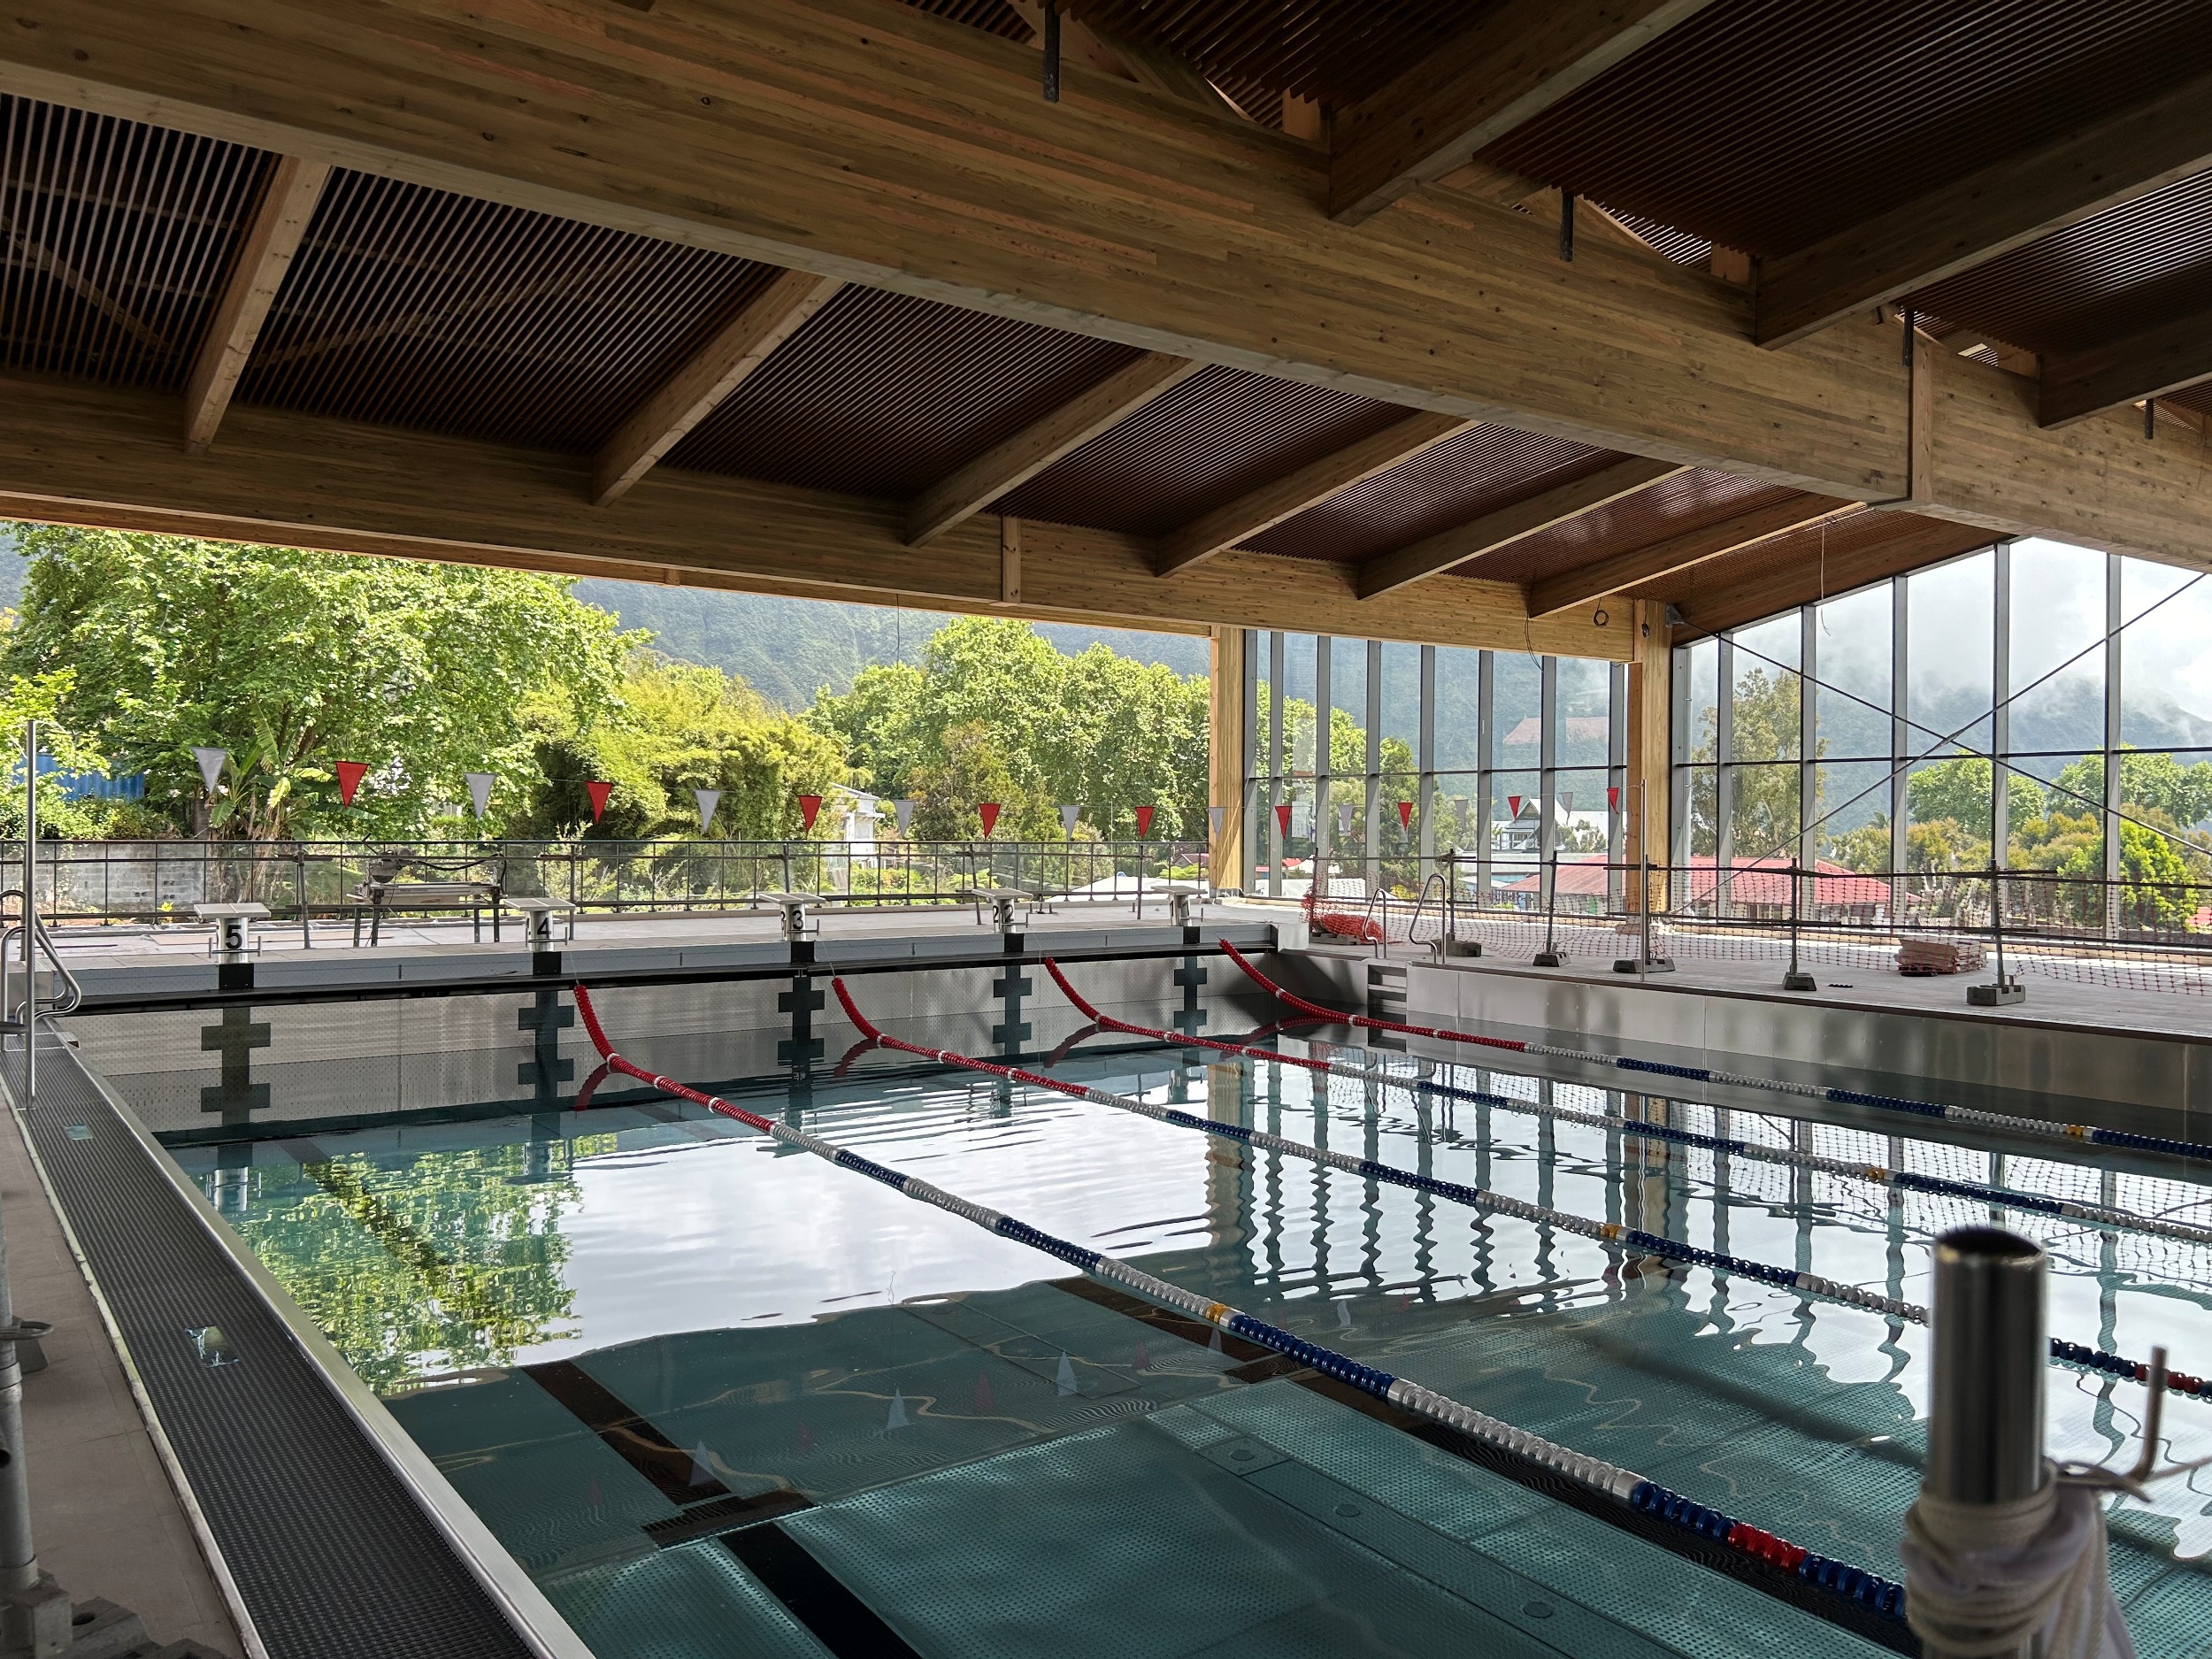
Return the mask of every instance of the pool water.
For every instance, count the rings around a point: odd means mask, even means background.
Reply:
[[[445,1123],[396,1118],[286,1138],[176,1144],[173,1154],[603,1659],[732,1655],[1117,1655],[1875,1654],[1877,1644],[1419,1439],[1243,1348],[1071,1274],[1064,1263],[702,1110],[603,1083],[587,1112],[523,1110]],[[844,1074],[752,1093],[742,1103],[1659,1482],[1825,1555],[1901,1578],[1895,1545],[1922,1456],[1929,1333],[1871,1313],[1647,1257],[1062,1095],[863,1056]],[[2179,1370],[2212,1371],[2212,1249],[1882,1188],[1408,1090],[1390,1075],[2203,1220],[2212,1189],[2156,1166],[2108,1168],[1386,1055],[1338,1074],[1125,1051],[1064,1058],[1055,1074],[1925,1304],[1933,1236],[1993,1217],[2052,1250],[2052,1334],[2139,1358],[2163,1342]],[[2212,1497],[2201,1471],[2113,1515],[2113,1572],[2141,1652],[2212,1655]],[[2057,1457],[2131,1462],[2141,1386],[2050,1368],[2048,1443]],[[2212,1403],[2170,1401],[2170,1455],[2212,1455]],[[1244,1028],[1217,1004],[1210,1028]]]

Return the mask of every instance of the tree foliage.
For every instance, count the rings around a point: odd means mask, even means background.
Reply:
[[[718,669],[671,661],[648,650],[631,657],[614,712],[587,721],[564,699],[541,699],[524,712],[524,726],[533,733],[537,776],[525,808],[506,820],[510,834],[541,840],[572,835],[628,840],[700,835],[694,789],[705,787],[723,792],[711,830],[718,837],[781,840],[803,833],[800,794],[826,795],[851,776],[836,740],[796,718],[772,709],[743,683]],[[587,784],[596,780],[612,785],[604,814],[593,823]],[[825,816],[815,833],[826,834],[831,821]]]
[[[502,779],[499,799],[518,803],[534,775],[534,741],[518,715],[525,705],[553,702],[580,726],[611,712],[629,645],[612,617],[573,599],[569,580],[527,573],[60,526],[24,526],[19,540],[31,558],[20,622],[7,636],[8,670],[27,679],[73,671],[57,703],[59,718],[122,772],[147,773],[149,802],[180,826],[252,840],[311,834],[421,836],[465,794],[464,773],[488,771]],[[191,750],[198,744],[228,749],[234,762],[223,792],[209,804]],[[351,810],[342,808],[334,763],[357,760],[372,768]]]
[[[916,834],[955,839],[978,833],[974,805],[993,799],[1002,806],[1000,836],[1059,837],[1058,805],[1081,804],[1094,833],[1133,835],[1136,807],[1156,807],[1155,836],[1197,836],[1205,833],[1208,795],[1208,681],[1120,656],[1100,643],[1071,658],[1056,650],[1025,622],[968,617],[948,624],[928,641],[919,667],[895,664],[864,669],[848,694],[820,695],[808,718],[844,744],[867,788],[881,796],[917,799]]]

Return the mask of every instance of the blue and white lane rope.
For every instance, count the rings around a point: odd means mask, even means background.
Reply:
[[[1293,1008],[1333,1023],[1578,1062],[1621,1070],[1787,1094],[1802,1098],[1891,1111],[2024,1135],[2212,1161],[2212,1144],[2073,1124],[2062,1124],[1891,1095],[1753,1076],[1650,1060],[1384,1020],[1328,1009],[1295,995],[1266,978],[1236,947],[1224,940],[1220,948],[1251,980]]]
[[[1285,1054],[1278,1050],[1139,1025],[1101,1011],[1082,996],[1049,957],[1043,965],[1079,1013],[1103,1029],[1301,1067],[1354,1081],[1379,1080],[1416,1093],[1565,1121],[1647,1140],[1655,1140],[1931,1195],[1953,1197],[2111,1228],[2212,1245],[2212,1227],[1992,1185],[1957,1180],[1653,1124],[1408,1077],[1387,1070],[1388,1056],[1363,1048],[1351,1051],[1351,1064]]]
[[[1371,1179],[1432,1193],[1455,1202],[1548,1225],[1612,1247],[1702,1266],[1826,1300],[1877,1311],[1901,1322],[1926,1325],[1927,1312],[1917,1306],[1816,1276],[1699,1248],[1680,1241],[1534,1206],[1525,1202],[1175,1110],[1157,1104],[1025,1072],[1017,1074],[1053,1091],[1336,1167]],[[1646,1125],[1381,1073],[1388,1080],[1449,1098],[1567,1118],[1607,1129],[1647,1131],[1663,1140],[1718,1145],[1732,1150],[1747,1145],[1661,1125]],[[1328,1071],[1331,1064],[1225,1041],[1144,1027],[1105,1015],[1081,998],[1055,964],[1046,966],[1077,1008],[1096,1024],[1179,1046],[1198,1046]],[[2148,1363],[2054,1338],[2049,1340],[2048,1359],[2055,1364],[2147,1383],[2152,1372]],[[2212,1379],[2169,1370],[2167,1389],[2184,1396],[2212,1402]],[[880,1037],[862,1018],[841,984],[839,995],[856,1025],[873,1039],[970,1067],[991,1067]],[[1943,1183],[1962,1189],[1972,1184]]]
[[[993,1233],[1048,1254],[1092,1275],[1276,1353],[1332,1379],[1626,1504],[1690,1533],[1759,1558],[1809,1584],[1900,1620],[1903,1619],[1904,1586],[1852,1564],[1820,1555],[1616,1465],[1517,1427],[1406,1379],[1381,1371],[1217,1302],[1210,1301],[1101,1252],[1064,1240],[782,1123],[637,1066],[617,1054],[598,1019],[586,987],[572,987],[584,1026],[607,1069],[640,1079],[661,1093],[685,1099]],[[832,984],[862,1034],[887,1048],[1045,1089],[1088,1097],[1092,1092],[1034,1073],[907,1042],[882,1033],[859,1014],[841,979]]]

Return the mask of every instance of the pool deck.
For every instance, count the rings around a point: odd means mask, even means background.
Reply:
[[[243,1653],[240,1638],[155,1445],[88,1284],[27,1154],[19,1125],[10,1112],[0,1132],[0,1210],[4,1211],[8,1273],[17,1308],[55,1326],[42,1345],[48,1364],[25,1378],[24,1419],[28,1451],[33,1533],[42,1563],[79,1605],[98,1596],[135,1611],[157,1644],[189,1640],[229,1656]]]

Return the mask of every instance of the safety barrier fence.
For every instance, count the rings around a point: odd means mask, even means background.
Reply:
[[[429,842],[159,841],[42,842],[36,862],[37,902],[50,919],[156,922],[191,918],[195,903],[262,902],[280,918],[349,915],[371,872],[400,864],[390,909],[405,910],[405,883],[416,879],[495,879],[507,895],[558,897],[588,912],[679,911],[748,909],[765,892],[798,892],[854,906],[949,903],[979,887],[1017,887],[1074,900],[1135,902],[1145,888],[1203,879],[1205,845],[1184,841],[956,841],[586,840]],[[20,886],[23,856],[18,844],[0,858],[0,887]]]
[[[1821,1555],[1621,1468],[1533,1434],[1425,1387],[1145,1272],[1132,1264],[1048,1233],[797,1129],[636,1066],[618,1056],[598,1021],[586,987],[574,993],[587,1031],[608,1067],[749,1126],[993,1233],[1055,1256],[1087,1273],[1283,1356],[1335,1381],[1709,1541],[1719,1543],[1828,1592],[1902,1621],[1904,1586],[1862,1568]],[[1133,1109],[1146,1116],[1260,1144],[1279,1140],[1029,1071],[909,1042],[883,1033],[866,1021],[841,978],[832,986],[864,1036],[895,1050],[1076,1098]],[[1322,1158],[1376,1179],[1398,1179],[1455,1198],[1473,1191],[1361,1160],[1284,1141],[1277,1149]],[[1545,1221],[1561,1214],[1501,1196],[1497,1202]],[[1641,1235],[1622,1234],[1632,1248]]]
[[[1421,883],[1377,884],[1355,872],[1325,877],[1300,895],[1330,931],[1377,948],[1443,950],[1448,940],[1510,957],[1546,953],[1588,965],[1638,957],[1647,931],[1654,958],[1807,964],[1861,972],[1898,971],[1901,948],[1918,957],[1905,972],[1971,971],[2002,950],[2008,972],[2157,991],[2212,994],[2212,882],[2099,879],[2038,870],[1859,874],[1829,864],[1802,868],[1781,860],[1647,867],[1563,852],[1555,860],[1490,861],[1447,853]]]

